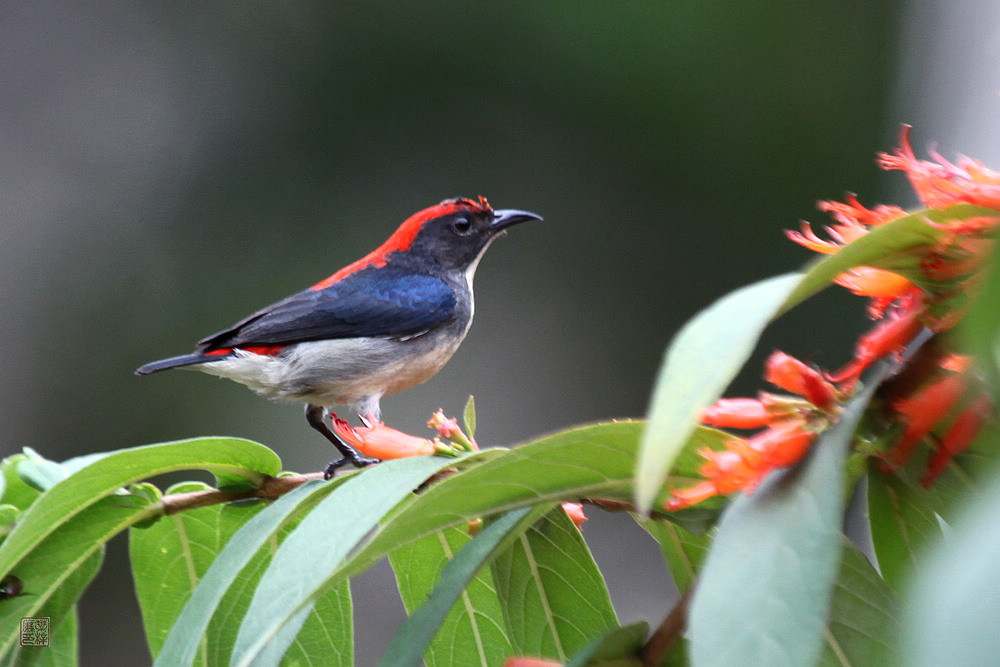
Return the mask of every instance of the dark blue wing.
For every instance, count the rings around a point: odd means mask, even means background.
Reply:
[[[349,275],[339,282],[320,290],[308,290],[295,294],[256,313],[226,330],[203,339],[199,344],[205,350],[257,345],[280,345],[305,341],[338,338],[376,336],[411,336],[425,332],[451,317],[456,308],[456,296],[451,286],[440,278],[423,274],[414,274],[386,267],[371,267]]]

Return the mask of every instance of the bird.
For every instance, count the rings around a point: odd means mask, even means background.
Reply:
[[[456,352],[470,328],[474,312],[473,278],[481,258],[493,241],[512,225],[543,218],[533,212],[511,209],[494,210],[484,197],[448,199],[409,216],[381,246],[308,288],[257,311],[228,328],[199,340],[192,353],[149,362],[134,372],[141,376],[173,368],[190,368],[235,381],[272,400],[304,402],[307,423],[332,443],[341,454],[323,470],[326,480],[347,463],[359,468],[376,462],[339,438],[325,423],[336,406],[350,406],[368,429],[382,426],[381,399],[420,384],[438,372]]]

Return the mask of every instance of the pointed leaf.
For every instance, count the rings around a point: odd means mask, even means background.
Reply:
[[[996,593],[1000,588],[1000,527],[996,521],[1000,510],[1000,477],[996,477],[984,492],[970,497],[962,514],[949,533],[949,538],[933,549],[903,599],[905,664],[915,667],[969,667],[995,664],[1000,651],[1000,600]]]
[[[542,514],[550,509],[550,505],[541,505],[533,508],[527,507],[512,511],[493,521],[474,539],[463,548],[442,572],[441,581],[424,605],[411,615],[394,637],[379,665],[383,667],[417,664],[446,615],[455,603],[461,593],[479,570],[488,563],[519,534],[537,520]]]
[[[898,636],[900,625],[898,619],[899,603],[889,588],[858,548],[843,538],[842,558],[832,599],[829,624],[825,634],[824,649],[819,663],[820,667],[842,667],[898,664],[892,658],[894,644]]]
[[[67,477],[69,473],[61,464],[44,458],[30,447],[24,447],[25,458],[17,467],[18,474],[24,482],[36,490],[44,492]]]
[[[50,664],[75,664],[78,651],[78,642],[76,620],[76,609],[79,598],[98,572],[103,562],[104,551],[102,546],[84,559],[80,564],[65,572],[60,585],[51,591],[42,591],[30,585],[24,588],[24,597],[38,596],[37,590],[44,598],[44,602],[35,609],[24,613],[24,616],[45,617],[50,618],[50,646],[43,651],[37,648],[23,648],[17,643],[3,661],[3,664],[20,665],[42,665],[60,655],[71,652],[72,660],[65,663],[54,662]],[[6,606],[11,600],[2,602]],[[19,622],[15,628],[19,630]],[[53,655],[48,655],[51,650]]]
[[[712,532],[695,536],[676,524],[661,520],[637,519],[639,523],[659,544],[674,582],[679,592],[684,593],[692,585],[711,546]]]
[[[353,475],[315,507],[279,547],[258,586],[242,623],[233,652],[232,665],[249,665],[266,651],[275,651],[268,646],[292,641],[295,637],[282,632],[283,627],[300,617],[299,613],[327,587],[347,556],[365,540],[387,513],[429,477],[443,468],[453,465],[457,460],[431,456],[421,456],[384,462]]]
[[[0,576],[7,573],[33,548],[54,531],[101,498],[129,484],[163,473],[188,469],[203,469],[218,473],[239,475],[256,484],[266,475],[276,475],[280,470],[280,460],[270,449],[250,441],[226,438],[201,438],[126,449],[104,454],[50,489],[31,505],[16,528],[0,546]]]
[[[345,579],[322,594],[315,600],[311,612],[284,656],[283,664],[293,665],[300,664],[304,665],[313,664],[328,667],[351,667],[355,664],[353,648],[353,608],[349,581]]]
[[[928,492],[918,486],[894,475],[874,470],[869,473],[868,484],[868,508],[873,544],[882,577],[894,591],[901,591],[900,587],[914,572],[920,556],[927,546],[943,537],[938,517],[932,508]]]
[[[328,482],[313,480],[300,486],[263,509],[241,527],[225,546],[199,582],[170,631],[155,664],[172,667],[192,664],[206,629],[220,603],[235,581],[241,580],[249,563],[258,558],[258,554],[288,521],[314,506],[318,499],[325,497],[343,482],[343,478],[336,478]]]
[[[21,462],[27,458],[25,454],[19,453],[3,459],[0,463],[0,468],[4,481],[4,490],[2,498],[2,502],[25,510],[41,495],[39,491],[26,484],[17,473],[17,469]]]
[[[594,638],[619,625],[603,577],[578,529],[559,506],[517,538],[510,547],[497,557],[491,568],[501,602],[514,654],[542,656],[562,662],[589,644]]]
[[[1000,304],[1000,244],[995,244],[990,263],[985,271],[985,278],[979,287],[977,298],[960,324],[958,330],[966,350],[976,357],[978,367],[986,377],[994,397],[1000,396],[1000,319],[997,315],[997,304]]]
[[[476,427],[476,413],[474,396],[470,395],[464,408],[463,413],[463,422],[466,434],[470,438],[474,438]]]
[[[73,604],[96,573],[102,558],[105,542],[136,522],[155,514],[157,510],[125,494],[109,496],[89,505],[86,509],[76,515],[72,523],[64,523],[50,533],[16,564],[11,573],[22,581],[27,594],[4,600],[0,606],[0,664],[6,664],[11,652],[18,647],[19,618],[44,615],[43,610],[57,604],[64,614]]]
[[[829,607],[830,596],[840,555],[841,518],[844,504],[843,466],[854,431],[878,383],[873,382],[847,405],[838,424],[821,436],[799,467],[770,474],[752,496],[738,496],[725,511],[694,596],[689,619],[692,664],[696,667],[730,667],[768,665],[772,667],[813,665],[820,655]]]
[[[65,616],[61,623],[52,626],[50,646],[43,651],[36,650],[26,655],[22,653],[23,657],[31,659],[28,661],[21,661],[17,666],[26,665],[33,667],[75,667],[78,663],[79,645],[77,609],[74,604]]]
[[[587,497],[630,499],[633,487],[634,459],[642,424],[630,422],[615,422],[576,427],[509,450],[492,449],[476,453],[462,460],[478,464],[439,481],[415,498],[412,503],[389,516],[378,534],[345,567],[344,575],[351,576],[362,571],[386,554],[401,546],[437,530],[541,502],[559,502]]]
[[[475,665],[486,667],[501,664],[510,651],[510,644],[506,636],[501,608],[489,569],[484,567],[469,583],[445,618],[423,658],[428,667],[463,667]],[[407,614],[413,614],[426,600],[441,578],[442,570],[472,538],[467,527],[460,526],[434,532],[390,554],[390,560]]]
[[[642,663],[638,656],[649,630],[648,623],[640,622],[634,624],[610,630],[592,642],[573,656],[571,660],[566,663],[566,667],[641,667]]]
[[[188,510],[163,518],[147,528],[131,528],[129,536],[129,553],[137,597],[142,613],[148,646],[154,658],[158,655],[172,626],[195,587],[228,541],[238,529],[264,507],[261,502],[230,507],[220,504]],[[167,490],[168,494],[193,492],[211,489],[201,482],[189,482],[176,485]],[[202,646],[202,662],[207,662],[206,647]]]
[[[636,466],[636,503],[641,513],[648,514],[677,454],[694,431],[699,412],[721,395],[751,354],[763,329],[803,278],[796,273],[771,278],[737,290],[717,301],[686,324],[670,344],[660,370],[649,411],[649,423],[643,438]]]

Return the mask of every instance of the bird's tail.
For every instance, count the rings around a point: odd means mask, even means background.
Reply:
[[[138,368],[135,372],[136,375],[145,375],[172,368],[187,366],[203,363],[210,360],[220,360],[216,357],[208,357],[202,352],[195,352],[188,354],[159,360],[148,363]]]

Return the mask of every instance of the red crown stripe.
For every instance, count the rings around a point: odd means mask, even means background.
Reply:
[[[339,270],[327,278],[312,286],[310,290],[321,290],[338,282],[354,272],[373,265],[379,268],[387,265],[387,257],[390,253],[408,250],[424,223],[429,220],[447,215],[463,209],[468,209],[480,213],[492,210],[486,199],[480,195],[478,202],[467,198],[447,200],[437,205],[425,209],[416,213],[403,222],[397,230],[381,245],[369,254]]]

